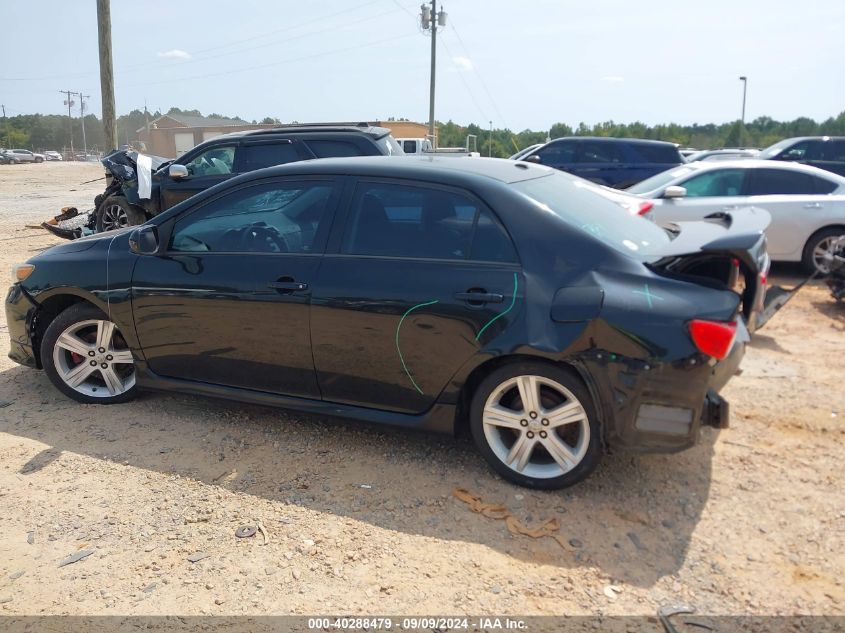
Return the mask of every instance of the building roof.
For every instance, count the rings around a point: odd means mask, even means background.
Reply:
[[[150,127],[155,128],[157,122],[163,119],[170,119],[188,128],[217,127],[252,125],[248,122],[239,118],[219,117],[209,117],[176,113],[172,114],[164,114],[150,121]],[[147,127],[143,126],[135,132],[139,133]]]

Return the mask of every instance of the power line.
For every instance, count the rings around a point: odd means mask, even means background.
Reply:
[[[464,76],[464,73],[459,70],[457,73],[467,92],[484,120],[488,120],[488,117],[480,105]],[[442,42],[449,56],[455,59],[447,43],[445,38],[443,38]]]

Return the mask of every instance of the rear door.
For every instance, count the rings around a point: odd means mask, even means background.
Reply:
[[[732,168],[706,170],[696,173],[679,184],[687,190],[686,197],[675,199],[658,198],[651,215],[657,222],[699,220],[712,213],[723,211],[729,212],[750,203],[744,194],[744,184],[748,170]]]
[[[184,160],[180,159],[174,164],[184,165],[187,169],[189,174],[187,178],[179,179],[172,179],[165,169],[161,172],[160,187],[161,211],[165,210],[203,190],[207,189],[233,176],[236,157],[237,143],[222,143],[203,148],[195,153],[189,153]]]
[[[752,169],[746,187],[749,204],[766,209],[772,215],[772,221],[767,231],[768,249],[773,259],[799,261],[803,248],[810,235],[826,224],[833,209],[833,202],[828,194],[836,187],[834,183],[800,171],[781,168]]]
[[[490,210],[470,192],[410,181],[365,179],[357,182],[351,195],[345,224],[336,228],[313,289],[311,330],[314,360],[323,400],[419,414],[429,408],[457,371],[484,346],[504,333],[522,309],[524,290],[518,258],[508,234]]]

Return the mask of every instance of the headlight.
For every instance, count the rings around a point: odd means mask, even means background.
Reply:
[[[21,282],[27,279],[35,270],[35,266],[31,264],[20,264],[15,266],[14,266],[12,270],[13,282]]]

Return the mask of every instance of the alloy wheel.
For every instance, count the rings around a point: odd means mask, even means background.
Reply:
[[[135,382],[134,360],[127,344],[112,321],[91,319],[75,323],[64,330],[59,336],[53,348],[53,361],[59,377],[68,387],[81,394],[96,398],[107,398],[123,394],[134,386]]]
[[[541,479],[558,477],[572,471],[585,457],[590,441],[590,426],[587,413],[582,404],[570,390],[552,379],[534,375],[522,375],[505,380],[493,390],[485,403],[482,415],[483,430],[487,443],[497,458],[507,467],[520,475]]]
[[[817,270],[824,274],[829,273],[831,264],[834,260],[834,254],[838,247],[839,241],[843,236],[829,235],[818,241],[813,248],[812,255],[813,264]]]
[[[110,204],[103,209],[102,216],[102,231],[108,231],[129,226],[129,219],[125,210],[119,204]]]

